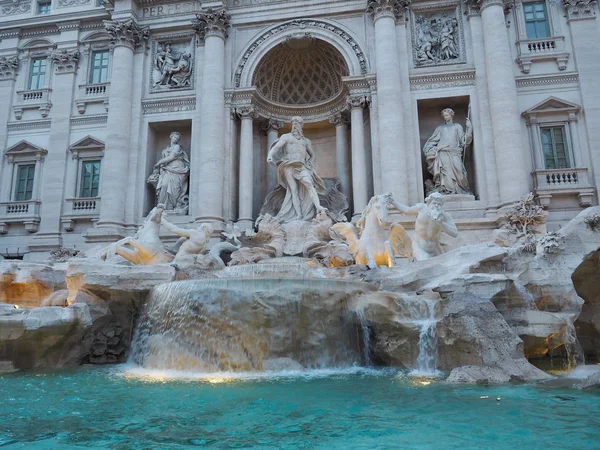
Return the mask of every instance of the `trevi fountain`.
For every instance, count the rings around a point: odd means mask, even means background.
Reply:
[[[586,209],[559,231],[546,232],[544,211],[530,194],[506,209],[502,222],[488,242],[466,245],[452,217],[443,207],[448,195],[470,193],[460,152],[471,141],[471,128],[452,123],[453,110],[443,110],[445,124],[437,128],[424,147],[434,181],[423,203],[403,205],[390,192],[373,196],[362,213],[348,222],[348,201],[335,184],[321,178],[315,169],[319,151],[303,134],[303,118],[292,118],[290,131],[273,142],[266,160],[277,170],[277,186],[267,195],[257,222],[243,229],[232,222],[218,229],[212,223],[173,224],[168,216],[185,205],[190,161],[175,131],[149,179],[157,191],[157,203],[135,235],[79,253],[63,247],[46,262],[1,262],[0,327],[0,447],[21,448],[409,448],[593,448],[600,442],[599,402],[600,366],[596,365],[600,339],[600,206]],[[173,245],[164,243],[159,236],[161,227],[179,238]]]

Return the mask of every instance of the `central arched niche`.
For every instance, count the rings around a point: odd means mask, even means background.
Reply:
[[[253,77],[253,84],[256,88],[259,95],[269,102],[293,106],[304,106],[322,103],[339,95],[343,88],[342,77],[349,76],[349,70],[345,60],[338,50],[325,41],[310,37],[304,36],[291,38],[271,49],[262,59],[258,65]]]

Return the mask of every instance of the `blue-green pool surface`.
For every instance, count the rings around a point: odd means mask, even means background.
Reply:
[[[85,367],[70,371],[13,373],[0,376],[0,449],[135,449],[238,448],[263,449],[600,449],[600,393],[567,389],[545,388],[539,385],[473,386],[453,385],[408,377],[398,372],[356,369],[314,372],[308,374],[264,377],[215,375],[188,379],[174,378],[165,373],[137,371],[126,365],[109,368]]]

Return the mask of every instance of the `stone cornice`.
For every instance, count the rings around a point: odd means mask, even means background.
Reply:
[[[107,20],[103,21],[106,31],[111,35],[111,44],[114,46],[126,46],[134,50],[143,44],[148,40],[150,32],[148,27],[140,27],[132,18],[120,21],[116,20]]]
[[[564,5],[567,12],[567,16],[569,21],[573,20],[588,19],[596,19],[596,14],[595,7],[599,0],[563,0]]]
[[[410,82],[411,90],[417,90],[437,88],[442,88],[475,85],[475,70],[470,70],[441,73],[417,74],[410,74]]]
[[[57,75],[58,74],[74,73],[77,69],[80,56],[80,51],[76,48],[71,49],[62,49],[54,51],[50,54],[50,59],[55,65]]]
[[[204,41],[207,36],[216,36],[225,39],[228,37],[228,29],[230,25],[230,16],[225,8],[214,10],[210,8],[205,12],[197,13],[195,18],[192,22],[192,26],[198,35],[200,40]]]
[[[410,4],[412,0],[368,0],[366,12],[372,15],[375,21],[383,17],[391,17],[399,21],[404,15],[406,10]]]
[[[17,55],[13,55],[11,56],[6,56],[0,57],[0,80],[15,79],[16,77],[19,64],[19,60]]]
[[[31,129],[49,129],[51,125],[51,119],[44,119],[40,120],[35,120],[20,122],[12,122],[8,123],[7,128],[8,131],[19,131]]]
[[[525,88],[543,86],[561,84],[579,84],[579,78],[578,73],[573,73],[557,75],[549,75],[520,77],[516,78],[516,82],[517,88]]]
[[[181,97],[164,99],[148,100],[142,102],[143,115],[170,112],[176,112],[195,111],[196,101],[195,96],[188,96],[186,97]]]
[[[93,115],[81,117],[72,117],[70,120],[70,126],[84,125],[86,126],[90,125],[103,124],[107,123],[107,114],[100,114],[98,115]]]

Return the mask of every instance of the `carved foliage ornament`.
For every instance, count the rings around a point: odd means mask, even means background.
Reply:
[[[103,21],[104,27],[111,37],[111,43],[113,46],[120,45],[128,46],[135,49],[143,43],[148,40],[150,32],[148,27],[140,27],[131,19],[122,21],[112,20],[107,20]]]
[[[464,0],[465,6],[469,14],[479,14],[481,10],[482,10],[489,6],[495,5],[502,6],[507,14],[515,5],[515,0]]]
[[[192,20],[192,26],[197,33],[202,42],[207,36],[212,35],[224,38],[226,39],[228,35],[227,31],[230,25],[230,16],[225,9],[214,10],[210,8],[205,12],[196,14],[196,19]]]
[[[0,57],[0,79],[5,79],[14,78],[19,65],[19,61],[18,56],[14,55],[12,56],[8,56]]]
[[[412,0],[368,0],[367,8],[366,10],[368,14],[372,14],[375,19],[386,15],[393,16],[397,20],[404,16],[404,12],[410,4]]]
[[[563,0],[565,8],[567,11],[569,19],[592,18],[596,16],[594,9],[594,6],[599,2],[596,0]]]
[[[29,0],[12,0],[7,4],[2,6],[2,14],[7,15],[12,15],[19,14],[28,13],[31,9],[32,2]]]
[[[368,96],[362,95],[353,95],[347,97],[347,103],[350,109],[358,108],[362,109],[368,107],[370,103],[370,99]]]
[[[79,49],[60,49],[62,50],[53,51],[50,55],[50,60],[56,65],[56,69],[57,73],[65,73],[75,71],[80,57]]]
[[[89,4],[92,0],[59,0],[58,2],[58,6],[61,7],[67,7],[74,6],[85,5]]]

